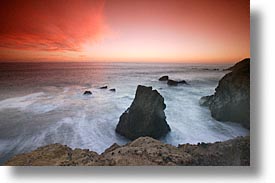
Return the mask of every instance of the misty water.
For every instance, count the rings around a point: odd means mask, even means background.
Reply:
[[[128,108],[133,101],[137,85],[153,86],[164,98],[166,106],[165,112],[171,131],[167,136],[161,139],[163,142],[175,145],[186,143],[211,142],[227,140],[239,136],[247,135],[249,131],[243,128],[238,124],[230,122],[219,122],[213,119],[208,108],[199,106],[200,97],[213,94],[219,80],[227,73],[223,69],[232,65],[173,64],[139,63],[0,63],[0,164],[15,154],[27,152],[44,145],[55,143],[65,144],[73,148],[83,148],[92,150],[100,153],[114,143],[124,144],[129,141],[115,133],[115,128],[119,120],[120,115]],[[176,87],[170,87],[164,82],[157,81],[162,75],[168,75],[173,79],[184,79],[191,85],[180,85]],[[85,90],[89,90],[93,93],[90,97],[82,95]],[[98,88],[105,85],[109,86],[107,90]],[[115,88],[116,92],[109,91],[110,88]]]

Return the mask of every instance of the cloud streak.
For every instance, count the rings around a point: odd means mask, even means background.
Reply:
[[[1,1],[0,12],[1,17],[0,22],[1,27],[0,32],[0,47],[6,49],[30,50],[47,51],[79,51],[82,49],[82,45],[87,43],[91,44],[98,41],[103,38],[108,31],[107,25],[105,24],[103,12],[104,8],[104,1],[100,0],[42,0],[38,1],[34,0],[25,0],[27,1],[15,0],[7,1]]]

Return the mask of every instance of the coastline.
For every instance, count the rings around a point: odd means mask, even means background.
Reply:
[[[101,154],[85,149],[73,149],[65,145],[57,144],[52,144],[40,147],[30,152],[17,155],[8,160],[4,165],[19,166],[84,166],[113,166],[111,165],[122,166],[151,165],[154,166],[158,165],[209,166],[250,166],[250,136],[242,137],[237,137],[233,139],[221,142],[209,143],[200,142],[196,145],[186,144],[182,144],[177,147],[160,142],[158,139],[166,134],[171,129],[166,122],[166,118],[164,113],[165,105],[163,97],[155,90],[151,87],[139,86],[137,87],[135,99],[132,104],[121,116],[116,132],[134,141],[121,146],[114,144],[108,148]],[[242,74],[246,77],[250,75],[249,72],[245,72],[236,65],[228,69],[233,71],[227,74],[221,79],[214,95],[210,96],[202,97],[200,104],[209,108],[211,113],[225,108],[232,112],[232,100],[227,100],[227,104],[223,102],[223,97],[219,97],[220,93],[230,96],[235,93],[246,94],[249,89],[249,80],[245,82],[241,91],[235,86],[240,82],[237,80],[230,80],[223,82],[227,77],[236,77]],[[187,84],[185,80],[179,81],[170,80],[168,76],[164,76],[158,80],[161,82],[167,82],[167,86],[172,81],[173,85],[168,87],[177,87],[178,84]],[[235,99],[241,104],[249,99],[244,94]],[[214,109],[208,104],[214,104],[212,100],[219,103],[219,108]],[[249,61],[242,65],[242,68],[249,69]],[[160,126],[165,129],[161,134],[155,134],[161,131]],[[235,121],[242,122],[242,118]],[[229,86],[231,92],[226,90]],[[222,122],[223,120],[216,119]]]
[[[148,137],[141,137],[133,141],[121,146],[114,144],[108,148],[101,154],[97,154],[96,152],[85,149],[78,149],[80,148],[72,149],[66,145],[56,144],[52,144],[41,147],[31,152],[17,155],[7,161],[4,165],[9,166],[141,166],[139,165],[146,166],[250,166],[250,136],[245,137],[239,137],[222,142],[208,143],[198,143],[197,145],[185,144],[178,145],[178,147],[163,143],[158,140]]]

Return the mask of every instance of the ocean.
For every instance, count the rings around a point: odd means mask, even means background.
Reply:
[[[203,96],[213,94],[219,81],[228,71],[222,70],[232,65],[196,64],[138,63],[93,63],[85,62],[79,63],[0,63],[0,164],[16,154],[30,151],[47,144],[60,143],[75,148],[89,149],[101,153],[107,148],[114,143],[122,145],[130,141],[115,133],[115,128],[119,120],[120,115],[128,108],[133,101],[137,85],[151,86],[163,96],[166,106],[165,113],[172,132],[160,140],[166,143],[174,145],[189,143],[224,141],[239,136],[249,135],[249,131],[238,124],[230,122],[219,122],[211,117],[209,109],[199,105],[199,99]],[[164,82],[157,81],[162,75],[168,75],[172,79],[185,79],[190,85],[181,85],[174,87],[169,86]],[[90,90],[93,94],[89,96],[83,95],[85,90]],[[109,89],[99,89],[99,87],[107,85]],[[109,91],[110,88],[115,88],[116,92]]]

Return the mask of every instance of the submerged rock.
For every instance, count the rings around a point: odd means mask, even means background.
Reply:
[[[215,90],[215,94],[210,96],[202,97],[200,101],[200,105],[208,106],[211,112],[212,117],[220,121],[228,121],[237,122],[241,124],[246,128],[250,128],[250,58],[244,60],[227,69],[233,71],[225,75],[219,82],[218,86]]]
[[[86,91],[82,94],[85,95],[92,95],[92,92],[90,91]]]
[[[107,86],[103,86],[98,89],[107,89],[109,87]]]
[[[168,81],[169,77],[166,75],[161,77],[160,76],[159,81]]]
[[[178,165],[183,166],[250,166],[250,138],[249,137],[240,137],[223,142],[209,143],[200,143],[199,145],[183,144],[177,147],[167,144],[162,143],[162,142],[149,137],[141,137],[129,143],[122,146],[115,144],[105,150],[105,152],[99,155],[95,152],[83,149],[72,149],[64,145],[58,144],[53,144],[41,147],[31,152],[18,155],[15,156],[5,163],[5,165],[12,166],[141,166],[150,165],[155,166],[159,165],[164,166]]]
[[[116,132],[123,136],[124,136],[132,140],[144,136],[149,136],[157,139],[167,134],[170,130],[170,128],[166,121],[166,117],[164,111],[166,107],[164,102],[164,98],[159,94],[157,90],[152,90],[152,87],[148,87],[139,85],[137,88],[134,100],[131,105],[120,117],[119,122],[116,127]]]
[[[179,84],[187,84],[187,82],[185,80],[177,81],[169,79],[167,82],[168,85],[171,86],[177,86]]]

